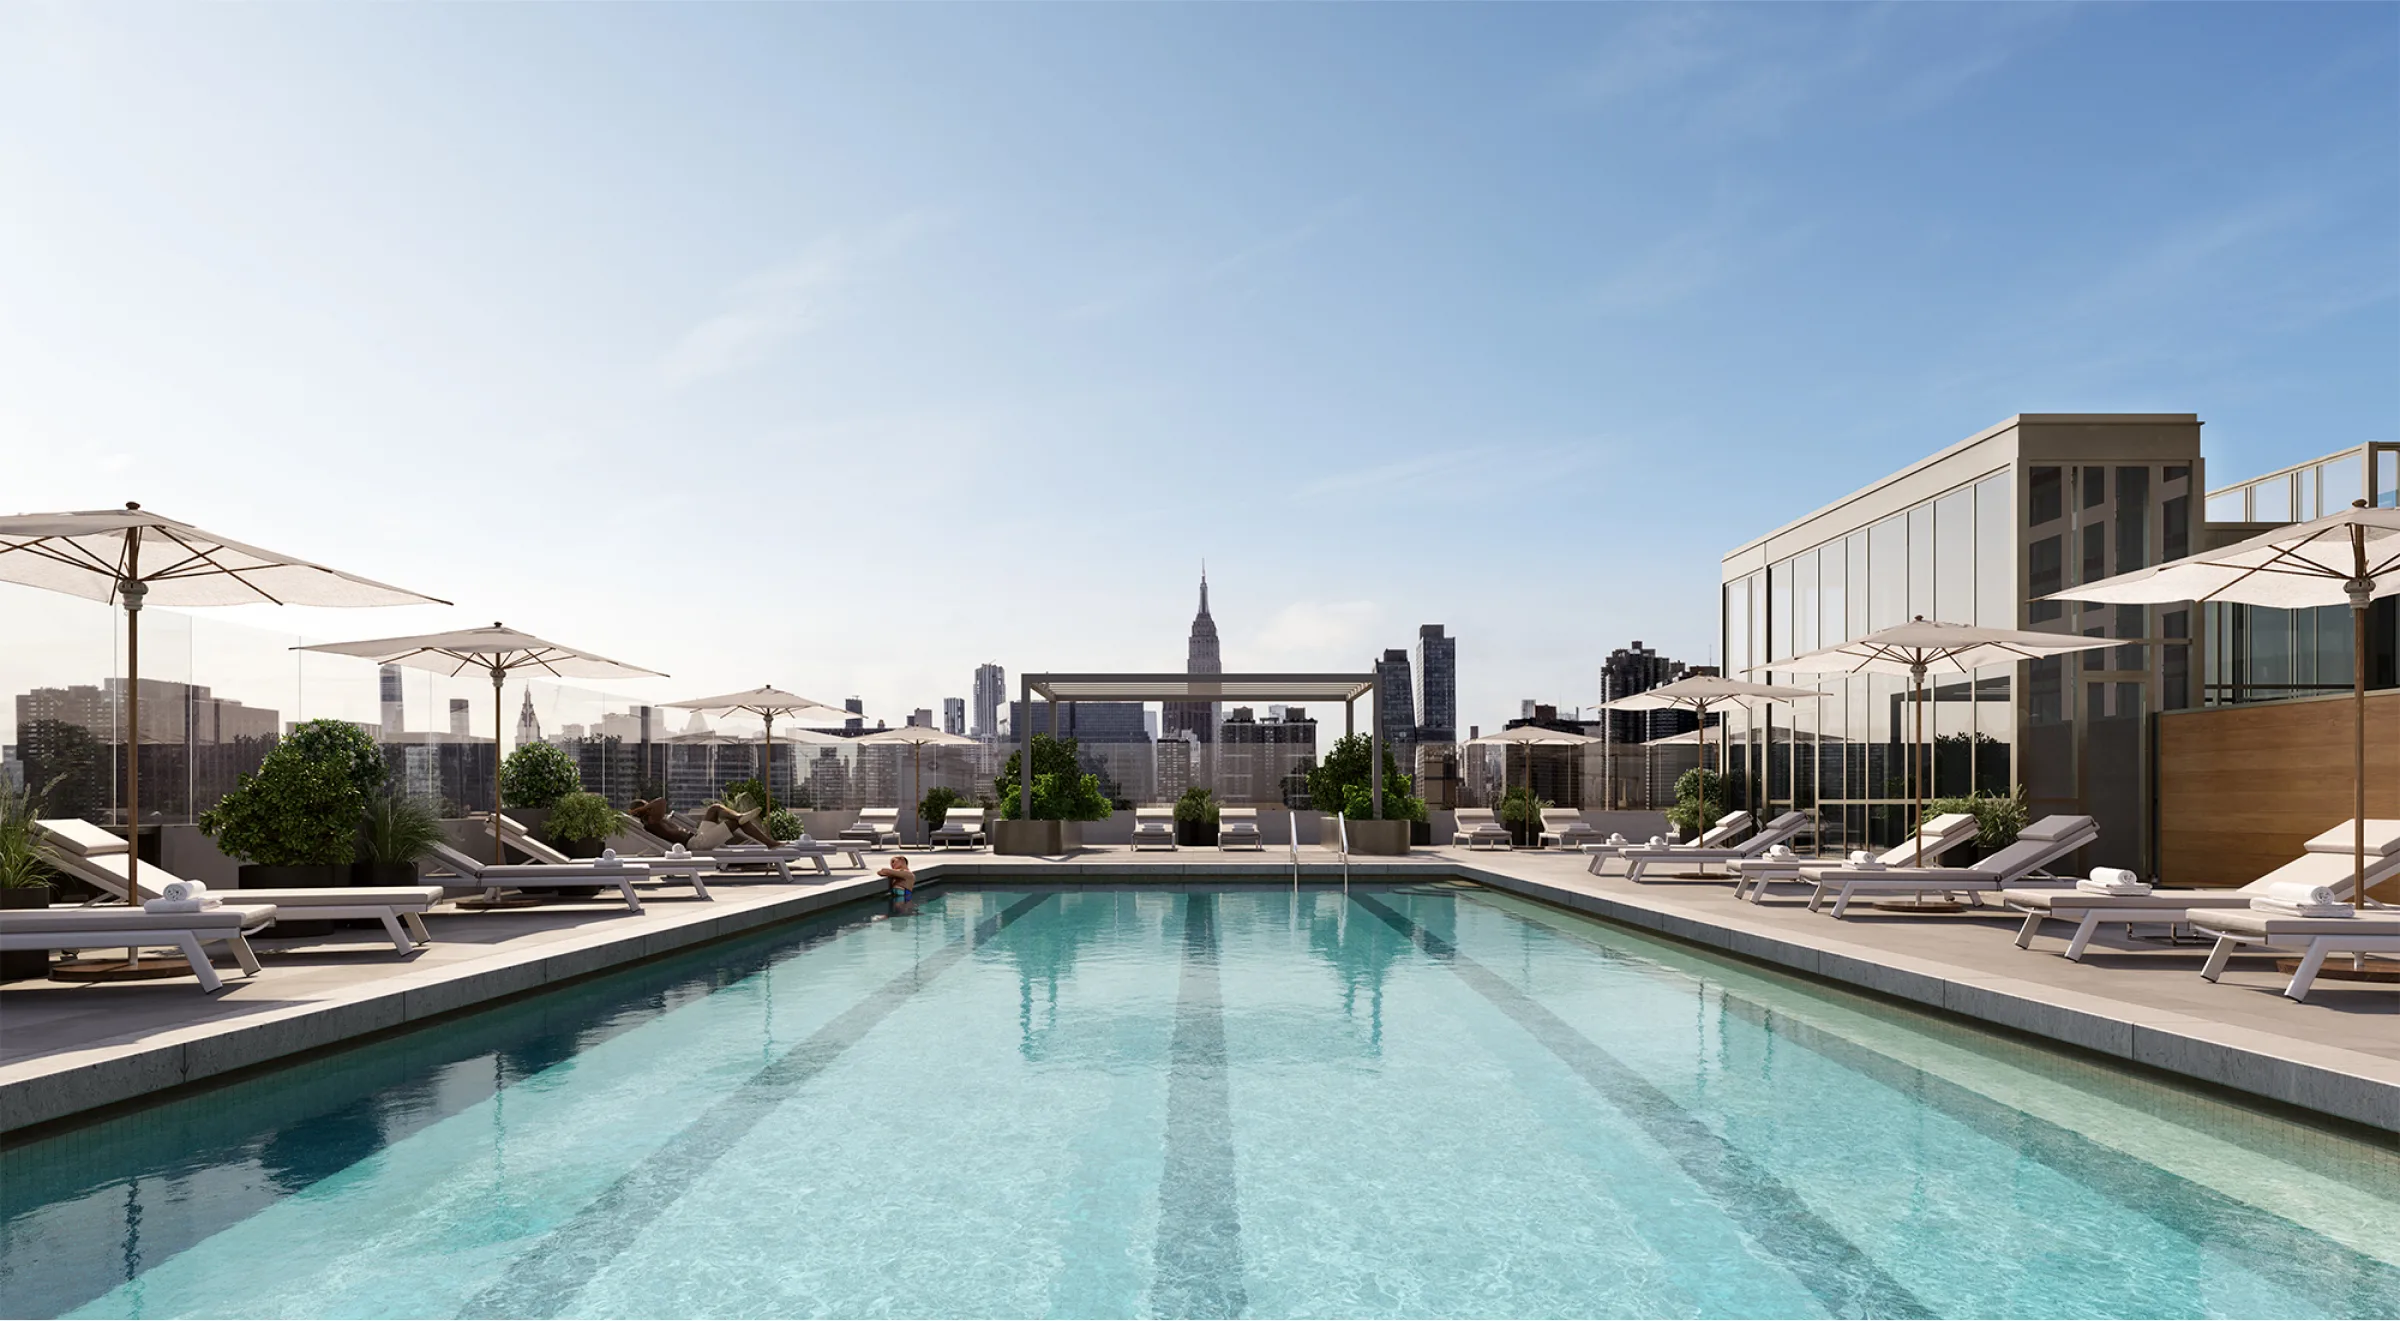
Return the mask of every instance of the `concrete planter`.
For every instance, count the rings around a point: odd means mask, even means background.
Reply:
[[[1349,850],[1355,856],[1402,856],[1409,852],[1411,822],[1403,820],[1353,820],[1347,822]],[[1320,840],[1330,847],[1340,839],[1342,827],[1335,818],[1329,816],[1321,824]]]
[[[997,854],[1028,856],[1056,856],[1074,852],[1081,847],[1081,822],[1045,820],[1001,820],[991,823],[990,832],[993,852]]]
[[[1177,845],[1188,847],[1213,847],[1219,843],[1220,822],[1214,821],[1178,821],[1173,824]]]

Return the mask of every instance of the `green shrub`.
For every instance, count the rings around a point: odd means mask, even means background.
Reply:
[[[1183,793],[1174,805],[1173,819],[1179,823],[1201,824],[1217,824],[1220,820],[1220,805],[1215,799],[1212,791],[1205,786],[1192,786]]]
[[[1309,771],[1307,779],[1311,799],[1319,811],[1333,812],[1356,819],[1372,819],[1372,740],[1366,735],[1350,734],[1336,741],[1321,763]],[[1394,753],[1388,747],[1383,752],[1384,820],[1427,820],[1424,800],[1413,796],[1413,778],[1402,773]]]
[[[367,861],[391,864],[410,863],[426,855],[443,837],[435,806],[423,799],[387,792],[370,798],[365,812],[361,837]]]
[[[746,801],[747,805],[736,809],[746,811],[764,809],[770,812],[783,805],[774,799],[764,782],[755,776],[726,783],[720,795],[720,800],[729,806],[736,806],[737,802]]]
[[[962,796],[955,790],[946,786],[937,786],[928,791],[918,807],[918,815],[929,829],[939,829],[946,820],[947,812],[962,800]]]
[[[2024,799],[2024,788],[2020,783],[2005,797],[1979,791],[1969,796],[1940,798],[1927,801],[1924,811],[1926,819],[1949,813],[1967,813],[1974,816],[1978,824],[1977,845],[1987,854],[2013,843],[2030,821],[2030,811]]]
[[[1504,826],[1529,827],[1539,823],[1541,809],[1553,805],[1537,796],[1529,787],[1521,786],[1507,790],[1497,809],[1497,818]]]
[[[544,833],[552,843],[580,843],[605,841],[616,833],[620,825],[619,815],[601,794],[574,792],[560,797],[552,806]]]
[[[348,722],[321,719],[302,723],[268,753],[257,772],[241,776],[236,788],[199,819],[199,826],[227,855],[256,865],[346,865],[355,859],[370,795],[384,781],[385,765],[372,739]]]
[[[1102,792],[1097,775],[1084,772],[1077,760],[1078,740],[1036,733],[1033,737],[1032,819],[1089,821],[1106,819],[1112,811],[1111,800]],[[1017,819],[1021,806],[1019,793],[1022,751],[1011,753],[994,785],[1004,819]]]
[[[763,825],[770,837],[780,842],[797,839],[805,832],[805,826],[796,812],[784,807],[778,807],[765,814]]]
[[[582,791],[580,773],[571,757],[563,750],[552,744],[537,742],[520,746],[503,761],[500,774],[502,801],[507,806],[539,810],[554,807],[564,796]]]
[[[1664,813],[1669,823],[1694,839],[1728,812],[1729,785],[1725,777],[1717,772],[1696,768],[1679,776],[1674,787],[1677,802]]]
[[[54,776],[42,791],[19,788],[8,782],[0,782],[0,888],[29,888],[48,884],[53,873],[50,867],[42,861],[35,846],[34,825],[40,819],[48,790],[55,787],[63,776]]]

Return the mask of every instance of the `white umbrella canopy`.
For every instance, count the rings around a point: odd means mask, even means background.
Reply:
[[[1534,725],[1526,725],[1499,731],[1468,740],[1461,746],[1522,746],[1527,748],[1528,782],[1529,788],[1532,770],[1530,749],[1534,746],[1578,746],[1602,741],[1591,736]]]
[[[765,734],[762,758],[765,768],[761,780],[772,798],[772,770],[773,724],[778,717],[833,710],[826,704],[766,684],[754,689],[708,697],[665,703],[671,707],[692,709],[715,714],[749,714],[762,718]]]
[[[1895,673],[1910,676],[1915,729],[1910,759],[1917,812],[1917,866],[1923,866],[1924,775],[1919,764],[1923,745],[1923,683],[1930,672],[1969,674],[1980,668],[2121,645],[2124,640],[1930,621],[1919,615],[1908,622],[1882,629],[1842,644],[1771,663],[1754,670],[1799,674]]]
[[[979,740],[966,736],[954,734],[929,726],[902,726],[881,730],[849,741],[861,744],[896,745],[904,744],[912,747],[912,769],[916,790],[916,801],[922,802],[921,756],[923,748],[928,745],[954,746],[979,744]]]
[[[502,729],[501,689],[509,674],[523,669],[558,678],[625,678],[666,677],[660,673],[545,640],[495,622],[493,626],[429,634],[310,645],[293,649],[359,657],[381,664],[396,664],[454,675],[478,668],[488,671],[494,687],[495,794],[492,813],[494,863],[505,862],[501,833],[498,766]]]
[[[139,695],[139,611],[148,603],[180,608],[264,603],[337,607],[450,604],[440,599],[232,540],[142,509],[130,501],[123,509],[0,516],[0,580],[121,605],[127,617],[126,820],[129,830],[139,826],[138,723]]]
[[[2350,606],[2353,629],[2354,880],[2364,875],[2364,838],[2366,826],[2365,711],[2367,613],[2372,600],[2400,596],[2400,509],[2370,507],[2362,500],[2334,514],[2276,529],[2228,546],[2055,593],[2046,599],[2111,604],[2233,603],[2280,609]],[[2364,905],[2364,887],[2353,885],[2353,911]]]
[[[1748,707],[1752,702],[1771,701],[1793,702],[1825,696],[1817,690],[1753,682],[1720,675],[1693,675],[1606,703],[1603,708],[1641,710],[1678,708],[1694,710],[1699,723],[1693,740],[1701,746],[1701,768],[1705,770],[1705,720],[1710,708],[1722,705]],[[1729,764],[1729,731],[1721,721],[1720,776],[1724,775]]]

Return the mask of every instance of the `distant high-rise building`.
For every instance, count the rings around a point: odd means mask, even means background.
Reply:
[[[543,741],[529,686],[524,693],[517,724],[515,746],[523,747]]]
[[[1376,681],[1374,705],[1376,725],[1386,746],[1405,765],[1411,764],[1410,748],[1414,746],[1416,725],[1410,658],[1406,649],[1390,648],[1374,666]]]
[[[1603,696],[1610,703],[1685,677],[1709,667],[1694,667],[1661,655],[1637,639],[1628,647],[1613,650],[1602,664]],[[1696,727],[1694,713],[1680,708],[1645,711],[1610,711],[1608,736],[1616,742],[1639,743],[1684,732]]]
[[[843,732],[848,735],[855,736],[863,733],[863,702],[861,698],[854,696],[844,700],[843,709],[851,714],[851,718],[844,722]]]
[[[1269,720],[1255,720],[1251,707],[1234,707],[1219,729],[1216,794],[1221,801],[1232,803],[1281,803],[1288,806],[1303,805],[1292,800],[1295,792],[1305,798],[1306,771],[1316,763],[1316,723],[1298,706],[1272,708]]]
[[[1455,638],[1446,636],[1443,624],[1427,624],[1420,627],[1416,671],[1417,743],[1443,743],[1456,741],[1457,725]]]
[[[390,664],[380,665],[378,677],[382,736],[387,739],[395,739],[405,730],[402,678],[399,666]]]
[[[1193,621],[1187,643],[1187,675],[1216,675],[1222,673],[1220,645],[1217,629],[1209,610],[1207,581],[1203,572],[1200,582],[1198,611]],[[1204,743],[1213,742],[1216,734],[1218,705],[1212,702],[1175,702],[1163,704],[1161,738],[1171,738],[1188,730]]]
[[[944,698],[942,728],[945,733],[963,736],[966,732],[966,699],[956,698]]]
[[[1000,733],[999,713],[1006,700],[1004,669],[996,663],[984,663],[975,669],[973,691],[973,722],[969,732],[977,738],[997,738]]]
[[[916,708],[907,718],[905,723],[911,727],[932,728],[934,723],[933,714],[930,708]]]
[[[449,730],[451,734],[463,736],[470,734],[470,705],[468,699],[460,698],[449,699],[448,709],[449,715]]]

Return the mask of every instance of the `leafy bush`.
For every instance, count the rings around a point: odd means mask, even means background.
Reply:
[[[504,760],[500,774],[502,798],[506,806],[539,810],[554,807],[563,797],[582,791],[580,772],[566,752],[552,744],[538,742],[521,745]]]
[[[1508,826],[1530,826],[1538,824],[1540,810],[1553,804],[1541,799],[1528,787],[1521,786],[1507,790],[1497,809],[1498,820]]]
[[[947,786],[937,786],[928,791],[918,807],[918,814],[929,829],[938,829],[945,823],[948,810],[963,800],[962,796],[955,790]]]
[[[780,842],[797,839],[805,832],[805,826],[795,811],[783,807],[777,807],[766,814],[763,821],[764,827],[772,838]]]
[[[1084,772],[1077,760],[1078,740],[1036,733],[1033,737],[1032,818],[1044,820],[1105,820],[1113,806],[1101,789],[1097,775]],[[1011,754],[993,785],[1004,819],[1016,819],[1020,813],[1020,782],[1022,750]]]
[[[1979,827],[1977,844],[1987,854],[2013,843],[2030,821],[2030,811],[2024,799],[2024,788],[2020,783],[2005,797],[1979,792],[1968,796],[1932,799],[1925,806],[1926,819],[1949,813],[1968,813],[1975,817]]]
[[[242,776],[236,788],[197,822],[229,856],[259,865],[342,865],[354,861],[371,793],[380,786],[387,772],[379,750],[363,730],[339,720],[315,720],[303,723],[270,751],[257,772]]]
[[[747,800],[748,805],[739,809],[744,811],[762,809],[772,811],[782,805],[773,798],[765,783],[755,776],[726,783],[719,798],[729,806],[735,805],[738,800]]]
[[[1367,735],[1349,734],[1336,741],[1320,764],[1308,772],[1309,795],[1320,811],[1335,811],[1353,819],[1372,819],[1372,741]],[[1427,820],[1424,800],[1413,796],[1413,777],[1403,774],[1391,749],[1383,752],[1384,820]]]
[[[1717,772],[1696,768],[1681,775],[1675,783],[1676,804],[1664,812],[1668,822],[1689,836],[1695,838],[1728,812],[1729,786],[1725,777]]]
[[[48,884],[53,871],[39,858],[34,839],[34,824],[41,816],[43,802],[49,789],[54,788],[63,776],[54,776],[41,792],[0,781],[0,888],[28,888]]]
[[[413,862],[429,853],[442,834],[435,806],[424,799],[387,792],[370,798],[364,816],[362,838],[367,862],[394,864]]]
[[[576,843],[604,841],[616,833],[620,824],[619,815],[602,795],[575,791],[560,798],[553,805],[544,832],[552,843]]]
[[[1211,790],[1203,786],[1192,786],[1183,793],[1174,805],[1173,819],[1179,823],[1202,823],[1215,824],[1220,821],[1220,807]]]

